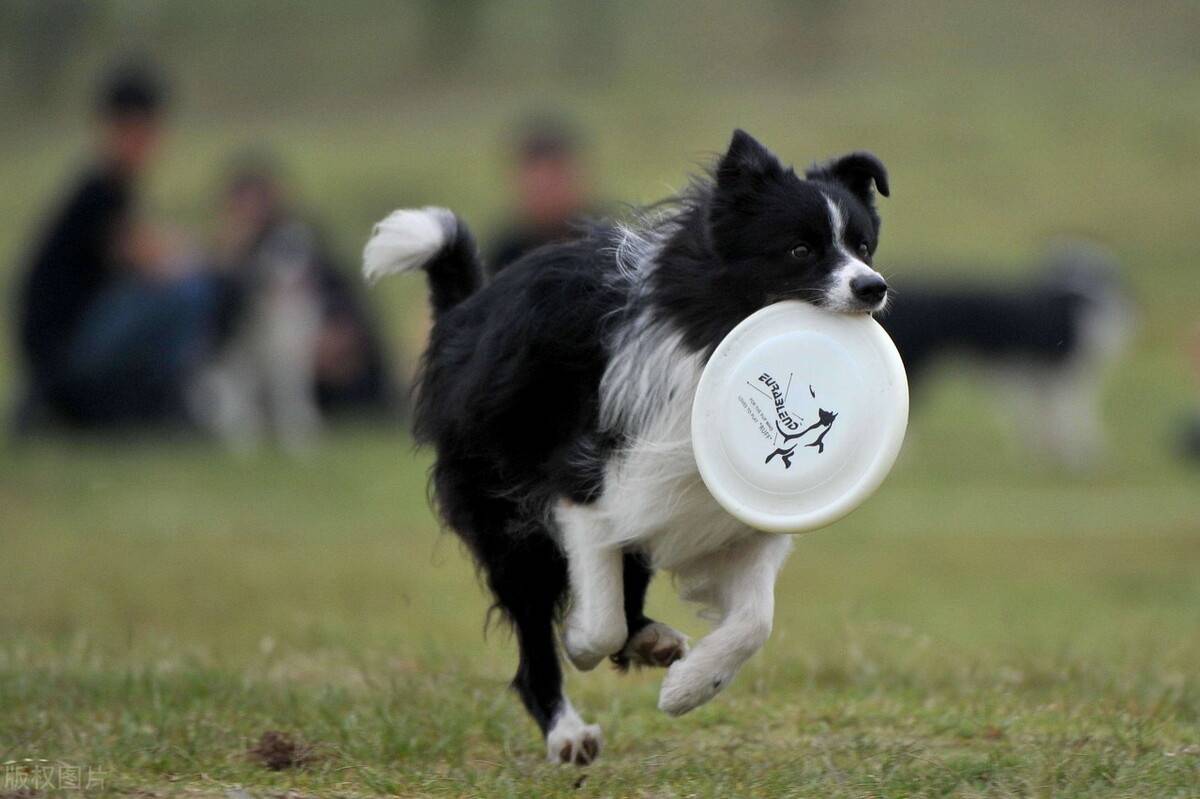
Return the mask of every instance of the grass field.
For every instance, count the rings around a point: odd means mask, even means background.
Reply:
[[[514,664],[513,643],[500,631],[481,637],[483,598],[454,541],[437,533],[422,501],[423,467],[400,435],[346,432],[314,463],[301,465],[267,457],[238,464],[204,448],[37,448],[0,470],[0,502],[5,511],[0,663],[0,759],[44,757],[100,769],[111,793],[221,793],[238,784],[258,793],[514,796],[1195,796],[1200,782],[1200,602],[1194,485],[1191,476],[1164,472],[1139,478],[1063,483],[1013,465],[981,469],[949,483],[924,477],[919,451],[906,455],[893,479],[872,502],[837,527],[802,539],[780,582],[776,635],[723,696],[685,718],[670,720],[655,710],[659,674],[600,672],[568,679],[577,706],[604,726],[608,749],[585,773],[545,765],[542,743],[505,685]],[[247,753],[267,730],[283,731],[312,748],[310,763],[272,772]],[[698,634],[704,626],[673,598],[664,579],[650,601],[655,614]]]
[[[881,492],[847,520],[800,540],[778,586],[775,635],[722,696],[688,716],[670,720],[655,709],[660,673],[568,675],[568,690],[581,713],[604,727],[606,752],[586,771],[547,766],[537,732],[506,687],[516,664],[513,643],[501,628],[483,636],[484,596],[454,539],[438,532],[423,495],[428,461],[399,430],[339,429],[310,463],[268,454],[239,461],[193,441],[51,441],[0,450],[0,765],[0,799],[67,793],[63,765],[96,781],[88,795],[282,796],[875,797],[1200,797],[1200,476],[1172,460],[1167,438],[1173,419],[1195,399],[1181,344],[1196,319],[1195,187],[1200,181],[1200,75],[1193,51],[1196,12],[1163,3],[1016,13],[938,2],[856,5],[828,34],[834,66],[792,78],[785,67],[756,67],[779,37],[769,23],[705,0],[706,23],[684,21],[660,52],[645,26],[631,24],[631,63],[604,85],[512,80],[519,68],[423,88],[376,81],[364,95],[338,92],[356,41],[379,57],[372,3],[350,3],[360,27],[329,38],[331,73],[294,102],[258,107],[283,78],[266,73],[235,83],[237,58],[214,59],[211,81],[197,39],[181,39],[177,54],[197,102],[183,107],[150,194],[152,211],[205,230],[220,167],[232,148],[263,140],[279,147],[307,204],[326,221],[336,250],[350,266],[371,223],[396,204],[452,204],[486,234],[504,214],[500,134],[519,111],[549,101],[572,110],[593,135],[592,165],[603,197],[637,202],[658,199],[741,124],[798,164],[860,146],[877,150],[893,172],[879,259],[892,282],[962,262],[1009,276],[1035,256],[1042,236],[1065,230],[1100,236],[1120,255],[1140,309],[1139,335],[1104,396],[1113,456],[1087,475],[1063,475],[1019,448],[1020,419],[993,413],[1007,398],[951,369],[919,399],[904,454]],[[84,142],[75,118],[0,118],[0,291],[11,287],[21,247]],[[375,295],[397,347],[412,356],[425,334],[421,287],[399,279]],[[651,614],[699,636],[706,628],[661,577],[651,596]],[[712,47],[717,31],[736,29],[749,43],[710,64],[682,59],[684,36]],[[279,772],[264,766],[262,736],[282,732],[297,746]],[[17,779],[44,760],[56,768],[52,787],[24,789]],[[278,52],[286,68],[314,57],[300,33]],[[0,389],[13,386],[17,370],[6,340],[0,346]],[[644,13],[665,25],[678,3]],[[241,4],[214,4],[215,13],[237,16]]]

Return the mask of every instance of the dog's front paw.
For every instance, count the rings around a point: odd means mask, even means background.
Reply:
[[[685,657],[688,651],[688,640],[686,636],[665,624],[658,622],[651,622],[630,637],[620,652],[612,656],[614,663],[621,669],[627,668],[630,664],[652,667],[668,667]]]
[[[589,629],[581,625],[576,625],[569,619],[564,631],[563,642],[568,658],[576,668],[582,671],[592,670],[602,661],[620,651],[625,642],[627,634],[624,624],[612,624],[600,629]]]
[[[734,676],[733,672],[714,668],[703,660],[692,657],[678,661],[670,667],[661,687],[658,705],[659,709],[674,717],[688,712],[707,702],[727,686]]]
[[[594,724],[588,725],[576,718],[570,720],[565,719],[554,726],[547,736],[547,746],[548,760],[553,763],[586,766],[596,760],[602,748],[603,742],[600,726]]]

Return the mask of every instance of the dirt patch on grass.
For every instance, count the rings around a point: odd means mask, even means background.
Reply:
[[[315,748],[283,731],[269,730],[263,733],[256,745],[250,748],[247,754],[254,760],[270,770],[278,771],[301,767],[314,761],[317,757]]]

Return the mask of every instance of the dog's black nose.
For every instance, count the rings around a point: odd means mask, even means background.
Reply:
[[[868,303],[877,303],[885,297],[888,287],[886,281],[878,274],[855,276],[850,282],[850,289],[854,296],[861,301]]]

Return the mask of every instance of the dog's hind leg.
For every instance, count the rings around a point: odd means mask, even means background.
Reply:
[[[551,762],[586,765],[596,759],[603,744],[599,726],[584,723],[563,692],[563,674],[558,654],[554,626],[558,606],[566,585],[566,563],[560,551],[548,535],[530,536],[505,562],[493,561],[488,580],[500,606],[514,626],[519,650],[519,665],[513,684],[527,710],[538,725],[546,740],[548,757]]]
[[[621,651],[611,656],[614,663],[620,670],[626,670],[630,665],[667,667],[687,654],[687,637],[665,624],[647,617],[644,612],[645,597],[653,572],[645,555],[637,552],[625,552],[623,562],[624,596],[625,615],[628,637]]]
[[[545,736],[548,758],[551,762],[580,765],[587,765],[596,759],[602,747],[602,736],[599,726],[585,724],[563,692],[563,676],[556,648],[552,613],[530,608],[512,616],[520,652],[519,668],[513,683],[527,709]]]

